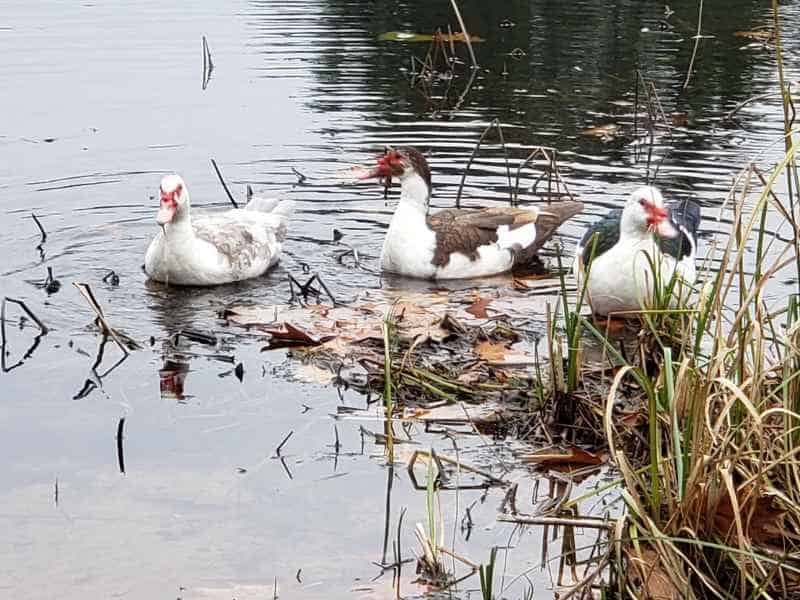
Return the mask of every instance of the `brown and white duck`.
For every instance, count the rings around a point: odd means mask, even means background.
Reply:
[[[490,208],[475,210],[449,209],[430,214],[431,176],[427,161],[419,151],[411,147],[394,148],[378,159],[376,166],[361,173],[359,179],[397,177],[401,183],[401,196],[387,232],[381,256],[382,271],[423,279],[461,279],[483,277],[503,273],[530,263],[538,250],[553,234],[561,224],[582,210],[582,203],[575,201],[563,201],[540,207],[516,208]]]

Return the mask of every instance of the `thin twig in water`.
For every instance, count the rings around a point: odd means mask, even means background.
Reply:
[[[202,85],[202,89],[205,90],[210,82],[211,76],[214,66],[206,36],[202,36],[203,64]]]
[[[694,39],[695,41],[687,73],[686,79],[683,86],[684,91],[688,86],[690,81],[693,68],[701,37],[701,32],[703,9],[703,0],[700,0],[699,5],[697,30]]]
[[[281,456],[281,449],[293,434],[294,432],[292,429],[285,437],[281,443],[280,443],[276,449],[276,456]]]
[[[31,213],[31,216],[38,228],[41,234],[41,238],[40,243],[37,247],[38,250],[43,245],[47,238],[47,234],[42,224],[38,218],[35,213]]]
[[[508,181],[509,189],[509,195],[512,206],[514,201],[513,190],[511,184],[511,178],[510,167],[508,161],[508,155],[503,136],[501,125],[498,119],[493,119],[484,130],[479,139],[471,155],[463,172],[457,193],[456,200],[456,208],[460,208],[460,201],[467,174],[472,163],[486,136],[493,127],[496,127],[497,129],[505,157]]]
[[[472,46],[470,37],[465,25],[457,4],[456,0],[451,0],[451,3],[465,39],[471,59],[473,68],[478,68],[478,63]]]
[[[754,102],[767,99],[773,97],[778,97],[782,94],[778,92],[766,92],[749,98],[739,103],[730,111],[722,117],[723,121],[729,120],[745,107]]]
[[[211,162],[222,185],[228,197],[234,208],[239,208],[239,207],[228,187],[219,169],[215,160],[211,158]]]
[[[3,341],[5,341],[5,305],[9,302],[19,305],[34,322],[39,328],[43,335],[47,334],[49,330],[44,324],[27,306],[23,301],[7,297],[4,297],[1,310],[0,311],[0,321],[2,324]]]
[[[498,521],[514,523],[526,525],[552,525],[588,528],[613,530],[615,525],[615,521],[605,519],[556,517],[546,516],[533,516],[513,515],[504,513],[500,513],[496,517]]]
[[[292,172],[296,175],[298,179],[297,183],[299,184],[303,184],[307,179],[307,177],[302,173],[294,167],[291,167]]]
[[[123,432],[125,420],[125,417],[121,417],[118,423],[116,441],[117,443],[118,461],[120,472],[124,474],[125,472],[125,467],[123,449]]]
[[[88,284],[76,282],[72,283],[84,297],[87,301],[91,309],[95,312],[97,319],[102,326],[103,332],[109,334],[120,349],[125,355],[129,355],[129,350],[122,341],[117,333],[110,325],[106,319],[102,309],[93,294]]]

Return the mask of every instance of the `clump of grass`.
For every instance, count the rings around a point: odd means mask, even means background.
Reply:
[[[424,581],[439,588],[446,588],[451,580],[444,563],[441,549],[444,542],[444,528],[439,508],[438,479],[438,472],[432,452],[427,462],[426,481],[426,526],[420,523],[416,524],[415,533],[421,548],[421,554],[417,560],[417,572]]]
[[[658,287],[652,306],[642,312],[643,327],[635,360],[625,361],[608,386],[603,418],[606,441],[623,480],[621,494],[629,511],[619,523],[609,542],[620,550],[621,591],[635,595],[681,598],[772,598],[800,594],[800,304],[796,295],[768,306],[766,288],[776,273],[795,263],[795,240],[785,243],[764,232],[765,212],[771,206],[790,219],[796,233],[792,210],[783,205],[774,184],[794,158],[794,144],[771,175],[756,188],[753,167],[743,172],[732,192],[734,218],[730,235],[723,245],[711,247],[718,271],[704,276],[691,309],[670,306],[673,282]],[[647,418],[648,455],[632,452],[624,439],[626,426],[615,419],[614,406],[626,382],[637,397]],[[582,326],[605,344],[605,350],[618,361],[625,359],[585,317],[577,317]],[[743,254],[755,247],[756,268],[746,266]]]
[[[479,569],[481,596],[483,600],[494,600],[493,588],[494,576],[494,572],[496,560],[497,547],[493,547],[490,552],[489,562],[485,565],[481,565]]]

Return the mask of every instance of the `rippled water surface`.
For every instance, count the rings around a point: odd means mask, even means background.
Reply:
[[[410,486],[405,472],[387,472],[381,448],[359,435],[359,426],[379,427],[368,419],[339,421],[340,453],[334,452],[334,415],[339,405],[364,406],[363,397],[300,380],[282,352],[260,353],[261,340],[224,324],[216,313],[230,303],[274,303],[288,300],[287,273],[318,272],[341,301],[378,286],[427,288],[402,281],[381,282],[374,272],[397,190],[386,201],[378,185],[345,185],[336,174],[352,164],[369,162],[387,144],[414,144],[430,154],[436,207],[453,206],[462,171],[482,131],[494,119],[501,121],[512,166],[539,144],[558,148],[561,174],[587,210],[560,230],[556,240],[569,249],[587,223],[624,200],[633,187],[653,176],[668,198],[696,197],[704,204],[704,245],[731,220],[723,205],[733,177],[756,153],[773,144],[759,160],[767,168],[780,155],[783,112],[776,97],[764,98],[725,118],[743,100],[775,89],[774,47],[734,34],[771,24],[763,1],[707,1],[694,73],[684,89],[697,21],[696,2],[674,1],[668,18],[659,3],[637,1],[511,2],[461,1],[470,31],[487,40],[474,45],[481,68],[473,74],[458,60],[454,77],[412,84],[412,55],[423,60],[428,44],[378,40],[387,30],[426,33],[455,24],[448,2],[307,0],[163,3],[11,2],[0,12],[0,115],[0,295],[22,299],[52,330],[37,342],[33,326],[18,327],[17,307],[11,307],[0,387],[0,594],[20,598],[269,598],[276,580],[282,594],[294,597],[391,597],[391,578],[372,562],[382,560],[387,480],[393,481],[389,513],[392,529],[403,506],[410,525],[424,515],[424,496]],[[282,264],[260,280],[208,290],[180,290],[147,284],[141,268],[145,248],[156,231],[154,193],[163,172],[181,172],[198,210],[223,210],[228,203],[208,159],[215,158],[236,196],[243,197],[245,185],[299,202]],[[474,530],[468,541],[458,532],[458,548],[480,563],[491,545],[511,546],[506,583],[527,568],[537,597],[552,598],[549,571],[540,569],[541,531],[515,532],[494,520],[503,492],[462,493],[457,507],[447,498],[448,522],[473,501]],[[509,193],[503,150],[492,135],[475,160],[463,192],[467,207],[504,203]],[[103,377],[121,356],[110,343],[94,371],[99,341],[88,307],[71,282],[88,282],[112,323],[144,346]],[[637,68],[654,85],[671,127],[656,130],[651,153],[644,129],[644,91],[635,94]],[[464,442],[469,461],[490,464],[514,445],[503,441],[490,449],[480,440]],[[167,340],[185,327],[215,334],[216,347],[184,339],[176,350]],[[361,253],[364,269],[338,258],[343,248],[332,243],[334,228]],[[208,37],[215,67],[203,90],[201,36]],[[787,36],[785,61],[790,79],[798,73],[797,37]],[[791,1],[782,9],[787,32],[800,26],[800,6]],[[117,427],[124,416],[125,475],[117,462]],[[42,287],[49,266],[63,285],[51,296]],[[422,593],[407,566],[403,594]],[[531,478],[514,471],[522,495],[530,498]],[[606,139],[585,132],[586,128],[615,125]],[[41,251],[32,211],[48,232]],[[783,279],[770,288],[774,297],[795,288]],[[460,587],[462,596],[476,595],[474,578]],[[281,463],[274,450],[291,430]],[[180,400],[159,390],[184,385]],[[534,173],[523,171],[522,190],[533,184]],[[422,444],[446,444],[434,436],[419,436]],[[245,370],[241,383],[232,370],[240,362]],[[406,554],[415,543],[407,526]],[[769,228],[788,235],[776,218]],[[552,264],[552,244],[543,257]]]

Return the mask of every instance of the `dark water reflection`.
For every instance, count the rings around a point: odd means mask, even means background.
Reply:
[[[412,54],[423,59],[427,45],[377,40],[386,31],[428,32],[454,23],[447,2],[322,0],[248,1],[165,7],[155,1],[128,5],[7,3],[0,18],[0,77],[8,84],[0,99],[0,194],[2,198],[0,294],[23,299],[52,330],[38,340],[36,328],[10,326],[7,365],[22,364],[0,377],[0,451],[0,591],[19,597],[266,597],[276,576],[283,591],[313,597],[390,594],[387,577],[371,583],[383,545],[385,476],[380,447],[362,446],[359,425],[380,429],[373,421],[340,421],[342,454],[335,457],[332,414],[342,404],[363,407],[363,399],[314,384],[299,384],[280,353],[260,353],[260,339],[226,326],[216,313],[231,302],[283,303],[288,297],[287,273],[318,272],[341,300],[382,284],[373,271],[391,211],[377,186],[342,186],[336,171],[371,158],[386,144],[415,144],[430,153],[436,206],[453,205],[462,170],[479,135],[493,118],[502,122],[509,154],[516,164],[537,144],[558,148],[562,173],[588,211],[561,229],[559,240],[569,247],[597,214],[620,204],[633,187],[652,175],[670,197],[696,196],[705,206],[704,238],[725,230],[731,216],[721,208],[735,172],[783,131],[777,98],[751,103],[730,122],[723,115],[751,96],[775,89],[773,48],[733,34],[771,23],[763,1],[707,1],[695,72],[683,89],[696,26],[696,2],[672,1],[668,18],[661,3],[635,1],[511,2],[460,1],[470,31],[487,40],[474,45],[481,67],[474,75],[457,63],[455,77],[430,84],[427,97],[409,85]],[[208,160],[215,157],[236,194],[243,195],[245,184],[298,201],[299,210],[282,265],[260,280],[212,290],[176,290],[146,283],[140,265],[154,228],[154,191],[163,172],[177,170],[185,176],[195,206],[212,211],[227,204]],[[467,206],[504,202],[509,193],[502,149],[491,141],[480,152],[464,188]],[[93,317],[71,281],[89,282],[112,322],[144,346],[107,375],[103,373],[119,358],[108,344],[101,365],[93,369],[101,341],[90,324]],[[493,522],[500,493],[493,493],[471,513],[477,524],[463,553],[480,562],[493,544],[506,545],[510,530]],[[658,129],[648,167],[642,105],[636,118],[636,69],[653,82],[673,129]],[[513,538],[520,552],[510,554],[509,578],[538,563],[539,530]],[[422,518],[424,501],[397,472],[391,520],[407,505],[409,526]],[[367,270],[337,259],[343,248],[332,241],[335,227],[359,250]],[[201,89],[201,35],[207,35],[216,66],[206,90]],[[797,36],[787,35],[785,60],[790,79],[798,74]],[[214,344],[167,340],[185,328],[214,335]],[[117,465],[116,427],[125,416],[125,476]],[[493,456],[478,442],[465,442],[468,460],[490,462]],[[800,17],[796,2],[783,7],[787,32],[796,30]],[[63,286],[49,298],[41,285],[50,266]],[[586,127],[618,126],[611,140],[583,135]],[[536,597],[551,598],[548,576],[535,571]],[[48,233],[41,257],[32,211],[39,216]],[[290,430],[285,465],[271,456]],[[778,143],[759,160],[768,167],[781,152]],[[424,290],[427,285],[391,280],[383,285]],[[241,384],[232,370],[240,362],[245,370]],[[461,509],[481,495],[464,493]],[[102,278],[114,269],[120,285]],[[772,297],[788,290],[776,281]],[[308,176],[300,184],[292,167]]]

